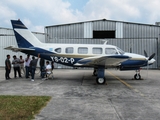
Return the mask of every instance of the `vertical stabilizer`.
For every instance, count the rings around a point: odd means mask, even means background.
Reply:
[[[35,47],[41,46],[42,43],[37,39],[31,31],[29,31],[27,27],[19,20],[11,20],[12,25],[16,39],[18,47],[21,48],[28,48],[33,47],[37,46]]]

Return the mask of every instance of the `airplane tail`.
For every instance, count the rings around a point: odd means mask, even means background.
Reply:
[[[11,22],[14,32],[16,38],[17,44],[19,48],[30,48],[36,46],[41,46],[42,43],[35,37],[31,31],[29,31],[27,27],[19,20],[11,20]]]

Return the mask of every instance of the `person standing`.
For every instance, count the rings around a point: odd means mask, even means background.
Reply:
[[[41,58],[39,63],[40,67],[41,77],[43,77],[42,74],[43,70],[45,66],[45,60],[42,58]]]
[[[17,71],[19,75],[19,77],[21,77],[20,70],[20,59],[15,56],[17,55],[14,55],[13,58],[12,65],[13,63],[14,71],[14,76],[16,79],[17,75]]]
[[[5,69],[6,71],[5,76],[6,80],[11,79],[9,75],[11,71],[11,64],[10,59],[10,55],[8,54],[6,59],[5,62]]]
[[[34,81],[34,77],[37,64],[37,62],[40,56],[40,54],[38,54],[38,58],[36,60],[34,56],[33,55],[32,59],[30,63],[31,73],[31,81]]]
[[[23,74],[25,74],[24,63],[24,58],[23,60],[22,56],[20,56],[20,72],[22,76],[22,71],[23,69]]]
[[[30,63],[31,59],[30,60],[30,55],[28,54],[26,59],[25,57],[25,65],[26,73],[25,77],[28,78],[29,78],[30,67]]]

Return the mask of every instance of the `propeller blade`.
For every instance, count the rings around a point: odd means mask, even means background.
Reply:
[[[150,60],[155,56],[155,53],[154,53],[147,59]]]
[[[144,53],[145,57],[148,57],[147,53],[144,49]]]

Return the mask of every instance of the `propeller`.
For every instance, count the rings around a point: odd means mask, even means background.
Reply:
[[[147,56],[148,60],[151,60],[155,55],[155,53],[153,53],[148,59],[148,55],[146,51],[144,49],[144,54],[146,58]]]
[[[154,53],[147,59],[150,60],[155,56],[155,53]]]
[[[148,57],[148,55],[146,51],[144,49],[144,53],[145,57]]]

